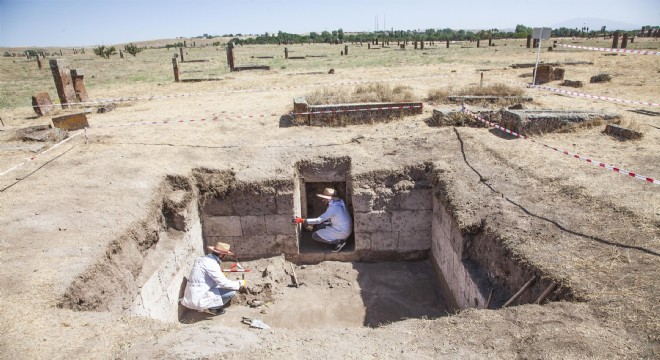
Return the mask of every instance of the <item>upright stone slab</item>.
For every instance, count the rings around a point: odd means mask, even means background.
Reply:
[[[72,69],[71,74],[73,85],[77,100],[80,102],[85,102],[89,100],[88,95],[84,83],[84,71],[81,69]]]
[[[51,98],[47,92],[40,92],[32,96],[32,105],[35,112],[38,116],[44,116],[49,114],[53,109],[53,104]]]
[[[226,51],[227,51],[227,60],[230,71],[234,71],[235,66],[234,63],[233,43],[229,42],[231,43],[228,43]]]
[[[542,84],[550,82],[553,78],[553,70],[551,66],[547,65],[539,65],[534,74],[536,81],[535,79],[535,84]]]
[[[76,103],[76,95],[68,65],[64,59],[51,59],[49,62],[53,76],[60,101],[63,108],[68,107],[70,103]]]
[[[77,130],[89,127],[88,121],[85,113],[78,113],[56,117],[53,117],[52,120],[54,127],[59,128],[66,130]]]

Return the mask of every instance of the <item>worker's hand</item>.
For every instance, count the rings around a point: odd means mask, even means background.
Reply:
[[[246,288],[247,284],[247,280],[243,279],[244,280],[239,280],[239,283],[240,285],[239,289],[242,288]]]
[[[293,222],[296,224],[302,224],[305,220],[303,218],[299,217],[294,217]]]

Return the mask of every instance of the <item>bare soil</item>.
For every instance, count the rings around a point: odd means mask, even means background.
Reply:
[[[77,55],[76,66],[83,64],[91,99],[157,95],[153,99],[121,102],[113,111],[89,114],[90,129],[54,149],[54,141],[36,144],[15,138],[20,128],[50,123],[50,117],[36,118],[28,102],[0,108],[0,173],[22,164],[0,177],[0,358],[13,359],[92,358],[98,359],[229,358],[264,359],[299,358],[500,358],[567,359],[656,358],[660,357],[660,186],[597,167],[539,145],[548,144],[654,178],[660,177],[660,126],[657,108],[615,103],[526,89],[535,100],[528,108],[617,112],[645,134],[641,140],[621,142],[602,133],[604,126],[535,136],[536,142],[508,137],[493,129],[427,126],[433,107],[425,106],[423,114],[381,124],[338,127],[280,127],[280,118],[292,110],[292,99],[320,86],[353,88],[355,82],[382,81],[410,87],[420,100],[435,88],[458,89],[479,84],[481,71],[486,83],[516,83],[532,69],[512,69],[510,64],[534,61],[535,52],[514,41],[496,41],[497,47],[424,49],[426,54],[409,50],[352,48],[350,57],[339,57],[340,46],[309,45],[290,47],[299,53],[332,55],[284,64],[269,71],[226,72],[223,49],[190,50],[192,58],[213,58],[215,69],[187,67],[220,81],[173,83],[171,73],[171,51],[149,50],[127,60],[82,60],[94,55]],[[189,177],[194,168],[232,170],[241,181],[292,179],[294,162],[329,155],[351,157],[353,175],[432,162],[438,173],[436,196],[443,196],[461,227],[479,226],[498,234],[517,261],[534,266],[574,291],[577,301],[517,306],[496,310],[466,309],[445,317],[442,297],[434,292],[426,263],[329,263],[295,268],[303,287],[290,287],[289,264],[279,257],[242,264],[255,269],[248,280],[255,285],[272,282],[273,288],[258,309],[248,305],[256,296],[244,295],[221,316],[209,317],[184,312],[180,323],[169,323],[132,315],[126,311],[77,311],[57,306],[74,278],[93,270],[115,239],[140,227],[165,176]],[[617,55],[559,48],[542,54],[546,62],[586,61],[594,64],[565,66],[567,79],[584,81],[583,93],[659,103],[660,65],[655,56]],[[28,94],[46,90],[55,98],[47,69],[37,74],[36,64],[0,57],[3,96],[18,90]],[[250,56],[280,54],[282,47],[239,47],[239,63],[248,63]],[[239,321],[244,317],[263,319],[271,329],[254,329]],[[612,82],[592,85],[585,81],[598,73],[611,73]],[[658,49],[657,41],[637,38],[634,46]],[[144,74],[145,80],[123,78],[122,72]],[[122,289],[107,289],[119,295]]]

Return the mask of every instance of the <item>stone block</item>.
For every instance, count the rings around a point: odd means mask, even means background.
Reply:
[[[277,214],[276,193],[274,188],[262,188],[258,189],[254,188],[245,188],[232,194],[227,198],[232,204],[234,215],[246,216],[247,215],[260,215]]]
[[[396,231],[391,231],[387,232],[374,232],[370,234],[370,245],[371,250],[377,251],[388,250],[397,250],[398,246],[398,241],[399,233]]]
[[[276,235],[259,235],[257,236],[245,236],[232,239],[235,244],[230,243],[235,249],[235,253],[239,256],[241,260],[250,260],[278,255],[282,253],[281,249],[279,248]]]
[[[43,116],[47,115],[52,112],[53,108],[53,104],[48,92],[40,92],[32,96],[32,105],[35,112],[38,116]]]
[[[374,200],[376,195],[374,191],[370,189],[365,189],[359,188],[353,190],[352,200],[353,208],[354,212],[369,212],[373,210]]]
[[[68,103],[76,103],[76,96],[67,62],[63,59],[51,59],[49,62],[55,84],[62,107],[68,107]]]
[[[294,224],[292,224],[292,219],[291,215],[265,215],[264,217],[265,221],[266,233],[273,235],[295,235],[295,230],[296,228]]]
[[[635,140],[643,138],[643,133],[614,124],[608,124],[605,129],[605,133],[620,140]]]
[[[288,255],[294,255],[298,253],[298,239],[296,235],[276,235],[276,240],[275,238],[276,246],[280,252],[284,253]]]
[[[84,83],[84,71],[81,69],[72,69],[71,72],[72,81],[76,97],[79,102],[84,102],[88,100],[88,95]]]
[[[433,197],[432,190],[428,189],[412,189],[412,190],[401,192],[397,194],[399,206],[403,210],[433,210]]]
[[[88,121],[85,113],[77,113],[75,114],[65,115],[51,118],[54,126],[54,127],[59,128],[66,130],[77,130],[89,127]]]
[[[535,76],[536,82],[536,84],[544,84],[549,82],[552,81],[553,77],[553,69],[551,66],[547,65],[539,65],[538,68],[533,71],[533,76]]]
[[[431,229],[426,230],[418,231],[417,230],[401,231],[399,233],[399,238],[398,247],[400,251],[425,250],[429,250],[431,246]]]
[[[432,210],[420,210],[418,211],[393,211],[391,221],[393,230],[403,231],[410,230],[427,230],[431,229],[432,221]]]
[[[375,232],[392,231],[391,215],[389,212],[383,211],[373,211],[366,213],[355,213],[354,230],[356,232],[369,232],[367,233]]]
[[[294,212],[294,193],[291,191],[277,191],[275,201],[276,199],[277,214],[285,214],[289,216],[293,216]]]
[[[243,236],[249,236],[266,235],[266,226],[264,216],[240,216],[242,232]]]
[[[366,250],[370,250],[371,248],[371,237],[370,233],[363,233],[357,232],[354,234],[355,244],[355,250],[357,251]]]
[[[206,217],[202,218],[203,232],[205,238],[211,236],[243,236],[241,222],[241,217],[237,216],[216,216],[212,217]],[[208,244],[209,245],[213,245],[216,243]]]
[[[211,198],[207,198],[202,205],[202,213],[209,216],[228,216],[235,215],[233,211],[231,202],[227,199],[220,199],[213,197]]]

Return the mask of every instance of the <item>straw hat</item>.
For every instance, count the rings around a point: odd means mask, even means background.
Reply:
[[[220,242],[216,242],[215,246],[207,246],[208,249],[216,253],[216,254],[220,254],[225,255],[223,254],[235,255],[228,249],[230,249],[230,245],[225,243]]]
[[[339,198],[334,195],[336,195],[336,191],[332,188],[325,188],[322,194],[315,194],[319,197],[330,200],[331,199],[337,199]]]

